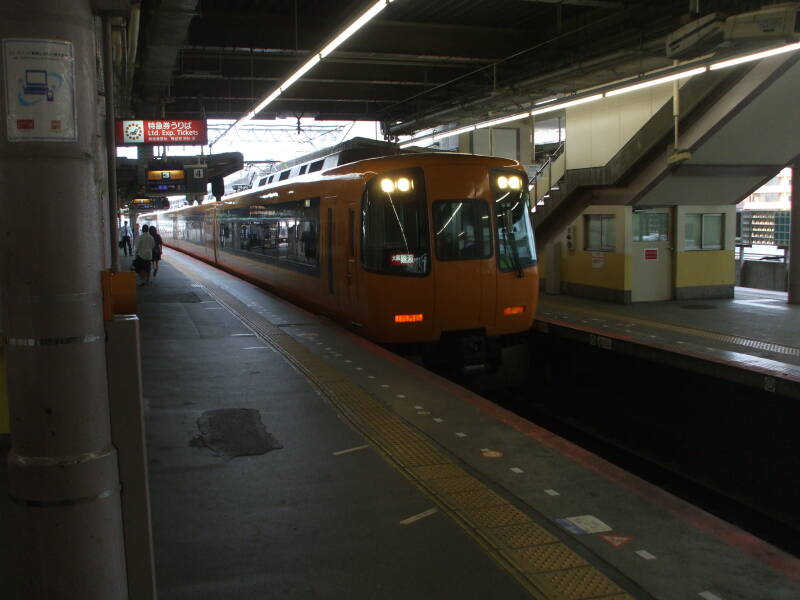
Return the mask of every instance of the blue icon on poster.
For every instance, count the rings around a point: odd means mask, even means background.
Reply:
[[[52,102],[55,97],[55,92],[63,85],[63,79],[61,75],[41,69],[27,69],[25,72],[25,82],[19,81],[22,85],[22,91],[18,93],[18,99],[21,105],[26,106],[30,106],[41,102],[46,99],[47,102]],[[28,98],[25,96],[34,96],[34,98]]]

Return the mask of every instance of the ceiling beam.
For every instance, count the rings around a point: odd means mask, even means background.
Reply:
[[[611,9],[623,9],[625,3],[621,1],[607,0],[521,0],[523,1],[550,4],[554,4],[578,6]]]
[[[363,80],[328,78],[303,78],[303,83],[357,85],[378,85],[432,87],[438,85],[434,82],[412,81],[386,80]],[[175,79],[179,79],[237,81],[252,81],[277,82],[283,78],[275,77],[241,76],[232,76],[218,73],[190,72],[187,72],[176,75]]]
[[[465,65],[483,65],[495,63],[497,58],[429,54],[415,53],[338,51],[323,60],[327,63],[338,63],[393,64],[413,66],[438,66],[450,68],[454,66]],[[311,52],[304,50],[298,51],[289,49],[267,48],[251,48],[200,46],[194,46],[182,47],[183,55],[194,57],[220,57],[226,59],[255,60],[278,60],[298,62],[309,57]]]

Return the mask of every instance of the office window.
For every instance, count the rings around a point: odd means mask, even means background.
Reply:
[[[711,214],[688,214],[685,218],[685,249],[690,250],[710,250],[721,249],[723,245],[723,215],[719,213]]]
[[[664,241],[668,240],[669,226],[669,213],[635,212],[633,215],[633,242],[650,241]]]
[[[614,251],[616,246],[615,241],[615,236],[616,220],[615,215],[587,215],[584,217],[585,231],[585,240],[584,249],[592,251]]]

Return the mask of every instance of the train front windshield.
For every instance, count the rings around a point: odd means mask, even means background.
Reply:
[[[537,260],[532,226],[530,220],[530,204],[528,188],[525,179],[517,172],[493,171],[492,176],[492,187],[495,205],[498,247],[498,264],[502,271],[516,270],[521,276],[523,268],[535,264]]]
[[[411,276],[427,275],[430,268],[426,198],[422,170],[417,168],[381,174],[372,178],[366,187],[362,208],[362,261],[365,269],[381,273]]]

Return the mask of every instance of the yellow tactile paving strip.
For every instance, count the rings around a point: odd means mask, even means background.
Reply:
[[[792,356],[800,356],[800,348],[773,343],[764,341],[686,327],[629,316],[610,312],[606,312],[587,307],[575,305],[561,301],[554,303],[542,297],[539,306],[540,311],[548,310],[554,312],[561,310],[566,310],[609,319],[619,322],[629,322],[693,336],[770,352]]]
[[[621,588],[508,501],[471,475],[453,459],[401,418],[304,346],[249,308],[242,302],[184,264],[174,261],[173,265],[194,280],[201,280],[209,293],[233,312],[298,368],[324,395],[392,464],[421,489],[447,514],[457,522],[537,600],[634,600]]]

